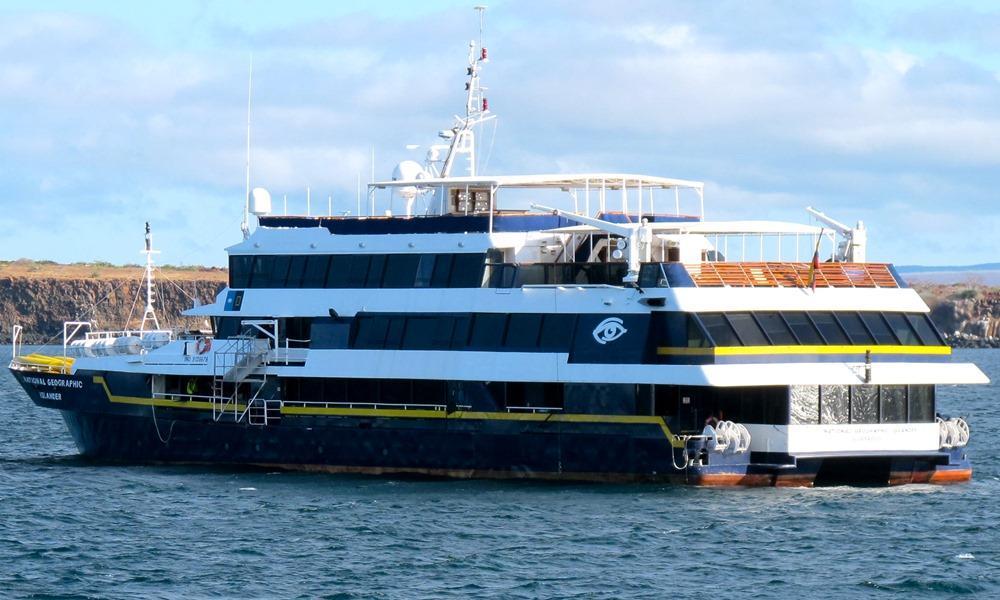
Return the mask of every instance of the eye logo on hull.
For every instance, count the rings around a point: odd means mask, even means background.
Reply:
[[[619,318],[615,317],[611,317],[604,320],[596,326],[592,334],[594,338],[598,343],[603,345],[618,339],[628,331],[623,325],[623,321]]]

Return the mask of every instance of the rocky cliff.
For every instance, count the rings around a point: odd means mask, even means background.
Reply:
[[[100,329],[119,329],[138,326],[143,313],[145,288],[140,267],[112,267],[108,265],[60,265],[17,261],[13,263],[0,263],[0,341],[9,343],[13,324],[24,327],[24,343],[61,343],[63,322],[70,320],[94,321]],[[190,329],[204,327],[204,320],[181,317],[179,313],[198,303],[210,303],[225,285],[226,273],[221,269],[165,269],[156,272],[154,305],[161,327]]]
[[[916,288],[931,309],[931,316],[935,323],[952,345],[962,347],[1000,347],[1000,288],[969,284],[967,285],[933,285],[917,286]]]

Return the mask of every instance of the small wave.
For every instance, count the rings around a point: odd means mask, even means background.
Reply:
[[[239,491],[257,491],[257,488],[253,487],[241,487],[240,486]]]
[[[955,559],[966,560],[971,560],[975,559],[975,556],[971,553],[964,553],[956,555]]]

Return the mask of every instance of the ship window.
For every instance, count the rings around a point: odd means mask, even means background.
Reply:
[[[768,345],[769,341],[750,313],[741,312],[739,313],[727,313],[726,315],[741,341],[743,346],[759,346]]]
[[[450,317],[422,316],[420,317],[407,317],[402,349],[440,350],[449,348],[454,320]]]
[[[415,404],[445,404],[447,400],[447,384],[445,381],[433,380],[418,380],[413,380],[412,395],[412,402]]]
[[[819,421],[819,386],[813,385],[794,385],[790,387],[790,420],[792,424],[817,424]]]
[[[451,346],[452,349],[465,349],[469,344],[469,336],[472,317],[467,314],[456,317],[452,335]]]
[[[432,275],[430,281],[430,287],[435,288],[445,288],[449,287],[449,278],[451,273],[454,257],[452,254],[439,254],[436,258]]]
[[[378,389],[379,379],[349,379],[347,385],[347,401],[356,404],[375,404],[378,400]]]
[[[736,346],[740,345],[740,341],[732,327],[726,319],[724,315],[720,313],[706,313],[698,315],[716,346]]]
[[[410,380],[402,380],[384,379],[380,381],[380,390],[379,401],[386,404],[410,404],[411,384]]]
[[[364,349],[382,349],[385,343],[389,322],[388,317],[378,316],[366,316],[357,318],[357,332],[354,345],[355,348]]]
[[[449,281],[448,286],[454,288],[477,288],[482,286],[485,265],[483,253],[464,253],[454,255],[451,270],[451,275]]]
[[[710,345],[706,337],[703,329],[697,318],[693,315],[688,314],[686,321],[686,347],[699,348],[707,347]]]
[[[304,271],[307,257],[303,255],[290,256],[289,268],[286,281],[284,287],[293,288],[301,288]]]
[[[346,319],[321,318],[317,318],[313,320],[309,336],[311,340],[310,347],[318,349],[335,349],[348,348],[349,335],[350,331],[350,320]]]
[[[879,422],[879,390],[877,386],[865,385],[856,385],[851,387],[851,422],[861,424],[873,424]]]
[[[546,284],[547,265],[537,264],[517,265],[517,274],[516,281],[517,286]]]
[[[382,287],[387,288],[408,288],[413,287],[417,268],[420,256],[416,254],[392,254],[387,257]]]
[[[538,314],[512,314],[509,321],[508,330],[504,346],[513,349],[528,350],[532,350],[537,347],[542,321],[542,316]]]
[[[337,255],[333,255],[329,263],[325,287],[330,288],[346,288],[350,271],[349,264],[351,259],[356,257]]]
[[[498,348],[502,343],[507,316],[503,314],[485,313],[476,314],[473,320],[472,331],[470,339],[470,347],[474,349],[490,350]]]
[[[861,316],[868,328],[874,336],[877,343],[883,345],[893,345],[898,344],[898,341],[881,314],[877,312],[862,312]]]
[[[249,282],[253,260],[254,256],[235,256],[231,255],[229,259],[230,288],[245,288],[249,287]]]
[[[924,345],[944,345],[944,342],[937,333],[928,316],[924,314],[908,314],[907,316],[910,323],[916,331]]]
[[[306,264],[302,279],[302,287],[307,288],[323,288],[327,274],[330,255],[309,255],[306,260]]]
[[[384,347],[387,349],[399,349],[402,343],[406,324],[406,318],[402,316],[397,316],[389,319],[389,322]]]
[[[782,315],[801,344],[806,345],[819,345],[824,343],[818,331],[813,323],[804,312],[783,312]]]
[[[885,317],[899,341],[903,345],[921,345],[920,341],[912,327],[910,325],[904,314],[892,312],[894,313],[885,313]]]
[[[274,257],[270,284],[260,287],[271,287],[278,288],[285,287],[288,277],[292,257],[288,255],[279,255]]]
[[[859,315],[854,312],[837,312],[836,317],[844,328],[852,344],[857,345],[873,345],[874,339],[866,328]]]
[[[779,313],[771,312],[754,313],[758,322],[773,345],[794,345],[798,342]]]
[[[881,387],[880,393],[881,401],[881,422],[886,423],[905,423],[907,419],[906,392],[906,386],[898,385],[886,385]]]
[[[575,322],[576,316],[567,314],[545,314],[543,320],[538,346],[542,351],[568,352],[570,347],[572,334],[575,328]]]
[[[367,273],[364,280],[364,287],[369,288],[378,288],[383,287],[383,274],[385,267],[386,259],[386,255],[371,255],[367,260],[366,265]]]
[[[843,330],[837,322],[832,313],[828,312],[818,312],[809,314],[828,345],[843,345],[848,343],[848,339]]]
[[[912,423],[924,423],[933,422],[935,417],[934,402],[934,385],[910,385],[908,388],[908,420]]]
[[[419,256],[419,259],[416,271],[416,276],[412,287],[422,288],[431,286],[431,282],[435,267],[436,258],[434,254],[424,254]]]
[[[249,287],[256,288],[265,288],[272,287],[272,281],[274,270],[275,256],[256,256],[253,262],[249,284]]]
[[[825,385],[821,387],[821,401],[820,422],[824,424],[846,424],[850,422],[849,392],[849,387],[845,385]]]

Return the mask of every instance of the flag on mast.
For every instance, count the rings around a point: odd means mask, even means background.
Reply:
[[[822,228],[818,237],[817,235],[817,240],[809,271],[809,287],[814,291],[816,290],[817,282],[817,273],[820,267],[819,254],[820,244],[824,230]]]

